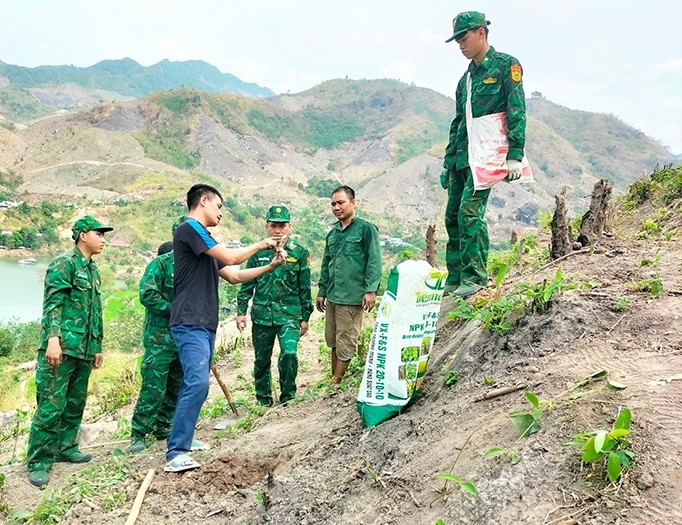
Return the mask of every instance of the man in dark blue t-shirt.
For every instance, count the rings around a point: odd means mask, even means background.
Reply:
[[[232,284],[248,281],[276,268],[286,261],[286,252],[278,249],[269,265],[241,270],[237,266],[260,250],[277,247],[276,239],[267,239],[243,248],[229,249],[217,243],[206,228],[218,225],[222,217],[222,197],[218,190],[205,184],[196,184],[187,193],[188,216],[186,221],[179,226],[174,236],[174,299],[172,305],[170,320],[171,333],[178,348],[183,371],[183,383],[180,391],[172,428],[168,441],[165,472],[179,472],[201,466],[187,454],[192,448],[193,435],[201,408],[208,394],[210,369],[218,320],[218,278],[222,277]]]

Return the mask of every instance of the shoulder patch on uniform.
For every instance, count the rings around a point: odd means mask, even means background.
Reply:
[[[296,257],[290,256],[286,258],[286,262],[290,263],[294,263],[299,261],[298,260]]]
[[[484,84],[493,84],[497,83],[497,78],[493,77],[487,77],[482,80],[483,85]]]
[[[522,81],[522,70],[520,65],[519,64],[513,64],[510,69],[512,82],[513,81],[517,83]]]

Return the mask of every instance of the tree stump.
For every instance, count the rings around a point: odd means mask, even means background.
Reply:
[[[599,237],[603,234],[607,219],[607,212],[613,188],[611,184],[605,179],[601,179],[594,185],[589,209],[583,216],[580,227],[580,233],[577,240],[584,247],[595,243]]]
[[[567,215],[566,192],[565,187],[560,194],[555,196],[556,208],[551,223],[551,228],[552,234],[550,248],[550,255],[552,259],[557,259],[566,255],[572,251],[572,243]]]
[[[436,227],[433,223],[427,226],[426,235],[426,259],[429,264],[434,268],[438,268],[438,262],[437,251],[436,247],[437,241],[435,237]]]

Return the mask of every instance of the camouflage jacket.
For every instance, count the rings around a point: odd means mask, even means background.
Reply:
[[[313,310],[311,291],[310,262],[309,253],[307,249],[295,240],[290,238],[285,248],[287,252],[287,259],[286,264],[280,266],[269,272],[242,284],[237,297],[237,315],[246,315],[249,301],[253,296],[251,315],[252,323],[269,326],[277,326],[292,322],[308,321]],[[273,256],[273,250],[260,250],[247,261],[247,268],[259,267],[269,264]]]
[[[449,139],[444,158],[444,167],[449,170],[453,169],[460,170],[468,167],[468,147],[465,110],[467,96],[466,83],[468,74],[472,75],[472,113],[474,118],[500,112],[506,113],[509,148],[507,156],[509,160],[522,160],[525,143],[526,114],[522,75],[522,69],[517,59],[509,55],[495,51],[491,46],[479,65],[472,60],[468,67],[467,71],[459,81],[456,92],[456,115],[451,124]]]
[[[155,344],[175,347],[169,328],[169,321],[174,292],[174,253],[172,251],[156,257],[148,264],[140,281],[139,290],[140,303],[145,307],[144,338],[144,345]]]
[[[88,261],[76,246],[73,251],[59,256],[52,260],[48,267],[45,278],[43,308],[39,350],[46,350],[49,337],[59,336],[63,354],[82,359],[90,359],[97,353],[102,352],[103,325],[102,320],[101,289],[101,280],[98,268],[92,260]]]

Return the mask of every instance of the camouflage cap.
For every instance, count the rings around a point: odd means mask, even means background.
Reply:
[[[458,14],[453,20],[453,35],[445,41],[447,43],[452,41],[467,31],[490,25],[489,21],[485,20],[485,16],[483,13],[474,11],[466,11]]]
[[[188,217],[185,215],[183,215],[176,220],[172,227],[172,235],[174,236],[179,226],[183,223],[187,221]]]
[[[86,233],[93,230],[103,232],[108,232],[114,229],[103,225],[92,216],[86,215],[77,220],[72,227],[72,240],[77,241],[81,233]]]
[[[289,210],[285,206],[281,205],[270,206],[266,215],[266,221],[271,222],[290,222],[291,218]]]

